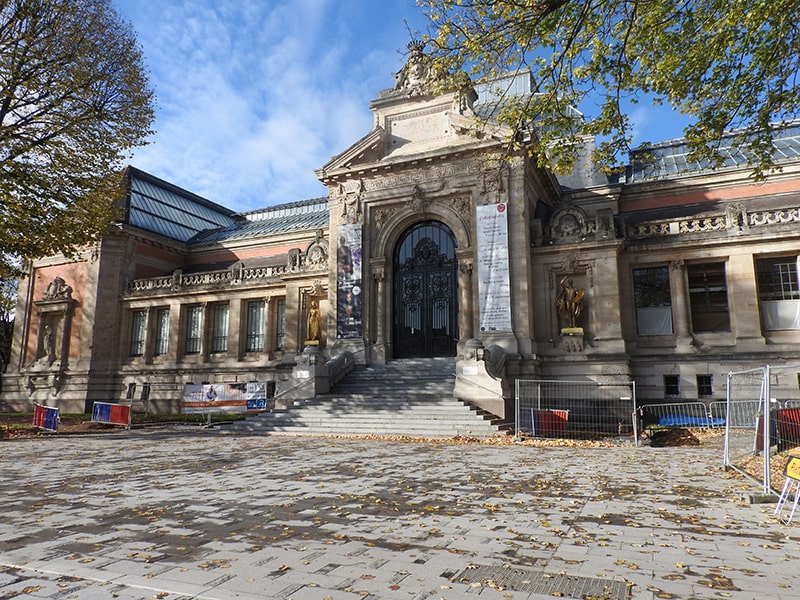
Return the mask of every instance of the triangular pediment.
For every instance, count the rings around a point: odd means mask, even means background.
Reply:
[[[373,163],[379,161],[385,154],[384,149],[386,145],[386,131],[379,125],[343,152],[335,156],[319,170],[317,172],[318,177],[333,170],[348,169],[363,164]]]
[[[377,168],[442,153],[452,153],[474,148],[507,138],[509,132],[503,131],[494,123],[487,124],[476,116],[469,105],[463,101],[461,95],[456,93],[411,97],[397,93],[385,95],[372,103],[371,108],[375,114],[375,126],[372,131],[343,152],[334,157],[316,173],[322,181],[335,174],[340,174],[344,171]]]

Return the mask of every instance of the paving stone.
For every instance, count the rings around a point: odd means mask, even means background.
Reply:
[[[157,435],[142,429],[119,436],[53,437],[3,444],[4,477],[0,484],[5,509],[0,529],[0,597],[17,588],[16,578],[46,582],[36,592],[43,598],[112,598],[141,600],[167,592],[167,599],[333,599],[486,598],[543,599],[551,596],[526,589],[498,591],[485,578],[465,583],[454,579],[478,566],[495,573],[512,570],[563,577],[560,594],[586,594],[605,581],[632,583],[629,599],[665,597],[788,600],[800,593],[796,577],[800,544],[800,528],[772,519],[772,505],[747,505],[742,492],[757,490],[742,479],[719,470],[721,446],[662,449],[624,447],[603,449],[408,443],[363,440],[212,435],[170,430]]]

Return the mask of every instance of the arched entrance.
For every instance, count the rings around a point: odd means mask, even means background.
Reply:
[[[414,225],[404,232],[397,244],[394,257],[394,335],[393,354],[395,358],[450,356],[455,356],[457,339],[457,263],[455,253],[456,241],[451,229],[439,221],[426,221]]]

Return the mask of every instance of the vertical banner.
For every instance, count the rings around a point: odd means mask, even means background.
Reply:
[[[480,205],[476,207],[477,227],[477,264],[479,295],[479,322],[481,331],[511,331],[510,282],[509,273],[507,207],[505,203]]]
[[[57,431],[60,418],[60,409],[41,405],[35,403],[34,410],[33,426],[52,431]]]
[[[359,339],[363,337],[362,326],[362,225],[357,223],[340,225],[338,229],[337,256],[337,339]]]

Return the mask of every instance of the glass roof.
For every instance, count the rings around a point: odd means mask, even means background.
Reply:
[[[675,177],[688,174],[695,174],[728,168],[740,168],[748,165],[749,153],[745,147],[734,145],[734,137],[738,132],[731,132],[722,142],[719,150],[723,160],[722,165],[715,168],[707,162],[690,161],[688,157],[689,150],[684,139],[677,139],[652,145],[648,148],[637,149],[631,152],[631,168],[628,182],[648,181]],[[794,121],[783,129],[775,131],[774,148],[774,160],[779,163],[800,158],[800,121]]]
[[[214,203],[136,169],[129,168],[130,190],[126,222],[131,225],[184,243],[202,231],[228,226],[234,223],[234,212]]]
[[[278,205],[246,213],[241,214],[236,222],[217,230],[199,234],[192,242],[198,244],[228,240],[255,238],[276,234],[327,228],[329,220],[328,205],[327,198],[323,197]]]

